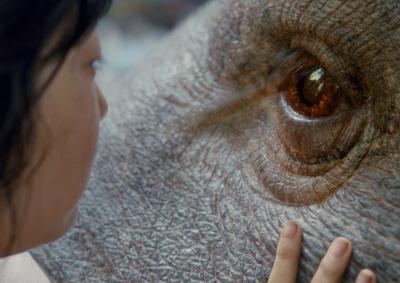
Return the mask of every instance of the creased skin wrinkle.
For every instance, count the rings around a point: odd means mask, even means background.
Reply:
[[[376,272],[380,282],[397,282],[400,277],[400,135],[399,131],[400,55],[400,6],[396,0],[353,1],[337,0],[303,1],[269,0],[222,0],[209,3],[164,40],[137,68],[123,77],[104,71],[100,80],[109,101],[111,112],[103,126],[98,155],[90,185],[81,203],[79,219],[67,237],[32,252],[54,282],[264,282],[270,273],[280,228],[290,218],[301,224],[304,231],[302,257],[298,282],[309,282],[330,242],[337,236],[349,237],[354,247],[353,257],[343,282],[352,282],[360,268],[370,268]],[[280,107],[278,95],[274,90],[284,74],[276,70],[290,70],[291,65],[278,66],[286,60],[276,60],[294,52],[302,46],[291,47],[293,37],[300,38],[307,35],[309,45],[305,50],[329,70],[339,70],[340,83],[350,90],[354,83],[363,85],[362,103],[353,106],[347,114],[355,123],[367,127],[351,146],[351,150],[335,156],[336,167],[343,170],[321,170],[322,163],[313,164],[319,183],[312,180],[307,166],[291,157],[294,163],[287,162],[289,154],[280,143],[286,139],[275,139],[278,126],[285,127],[286,123],[278,123]],[[301,186],[307,186],[309,192],[330,188],[323,200],[298,203]],[[327,45],[330,53],[345,62],[338,67],[313,41]],[[302,137],[302,143],[310,143],[307,154],[312,155],[313,140],[323,143],[323,137],[309,139]],[[291,199],[277,199],[273,188],[283,190]],[[267,185],[259,180],[260,169],[272,182]],[[359,110],[364,112],[367,123],[357,123]],[[279,132],[301,131],[295,124]],[[255,160],[263,160],[261,169],[254,166]]]

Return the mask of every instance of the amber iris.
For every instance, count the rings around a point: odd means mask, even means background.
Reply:
[[[329,76],[323,68],[319,67],[313,67],[292,73],[284,84],[282,85],[281,90],[286,93],[288,104],[297,112],[305,116],[314,118],[328,116],[332,115],[335,111],[337,107],[339,98],[341,91],[339,86],[334,82],[333,78]]]

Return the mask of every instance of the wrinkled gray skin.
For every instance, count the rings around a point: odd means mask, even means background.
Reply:
[[[322,0],[318,1],[256,0],[222,0],[211,2],[165,39],[140,67],[122,77],[104,77],[102,84],[110,102],[110,114],[104,124],[98,155],[90,186],[81,203],[81,215],[72,231],[62,240],[33,252],[36,258],[54,280],[72,282],[181,282],[252,282],[265,280],[270,272],[280,228],[289,218],[297,221],[303,228],[303,246],[299,282],[309,282],[330,242],[337,236],[349,237],[355,248],[344,282],[352,282],[360,268],[373,268],[381,282],[396,282],[400,276],[400,155],[399,115],[400,101],[400,3],[396,0]],[[295,66],[311,56],[329,71],[348,98],[335,114],[323,119],[308,119],[292,113],[278,87]]]

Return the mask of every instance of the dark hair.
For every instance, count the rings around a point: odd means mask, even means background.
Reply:
[[[0,2],[0,149],[0,205],[6,205],[12,208],[12,198],[15,193],[16,183],[24,170],[27,166],[34,132],[34,112],[36,103],[47,86],[56,74],[69,50],[81,40],[94,26],[100,17],[106,13],[111,4],[111,0],[14,0]],[[37,71],[47,63],[55,61],[58,67],[38,90],[35,83]],[[62,32],[51,49],[45,52],[44,48],[58,32]]]

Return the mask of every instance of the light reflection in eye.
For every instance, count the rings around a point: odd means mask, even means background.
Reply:
[[[286,94],[289,105],[298,113],[307,117],[314,118],[329,116],[335,112],[342,92],[340,88],[335,82],[332,77],[327,74],[324,69],[318,66],[313,66],[313,67],[300,70],[293,72],[280,87],[280,91]]]
[[[318,81],[322,79],[324,75],[324,70],[323,72],[322,68],[319,68],[313,72],[310,76],[310,80],[314,81]]]

